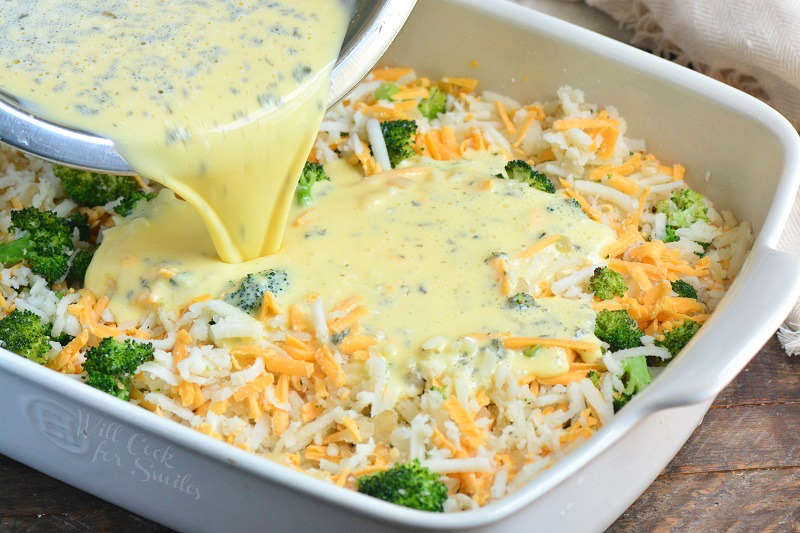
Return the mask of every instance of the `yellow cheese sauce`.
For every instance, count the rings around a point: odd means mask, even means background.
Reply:
[[[472,333],[502,333],[569,338],[592,337],[594,313],[587,302],[557,298],[537,298],[532,309],[513,309],[502,292],[491,259],[500,254],[527,275],[512,290],[535,294],[537,285],[599,261],[599,250],[614,238],[611,228],[591,220],[561,193],[547,194],[519,182],[494,178],[505,162],[500,156],[482,156],[454,162],[419,161],[417,166],[367,178],[342,160],[326,168],[333,181],[316,184],[312,208],[293,207],[281,253],[236,265],[219,263],[211,242],[193,209],[166,190],[119,226],[108,229],[87,273],[86,286],[97,294],[110,294],[110,306],[119,322],[134,320],[158,307],[177,309],[199,295],[224,296],[245,274],[270,269],[285,270],[289,280],[288,289],[276,298],[282,306],[305,301],[310,294],[320,294],[326,308],[352,296],[361,296],[368,313],[360,322],[363,333],[386,338],[391,362],[399,368],[431,337],[457,338]],[[543,349],[537,358],[524,358],[522,370],[534,371],[547,360],[545,375],[561,374],[568,366],[562,349]],[[518,258],[531,245],[556,234],[559,240],[530,257]]]
[[[296,182],[325,109],[329,75],[347,26],[350,2],[335,0],[207,2],[197,0],[89,2],[5,2],[0,9],[4,39],[0,46],[1,89],[46,118],[111,138],[136,171],[169,187],[118,226],[106,230],[86,276],[86,288],[110,296],[110,307],[119,323],[134,322],[161,308],[176,311],[201,294],[222,298],[247,274],[273,269],[286,273],[290,284],[278,299],[281,305],[306,302],[310,295],[319,295],[327,309],[346,298],[360,297],[366,313],[359,323],[361,333],[377,337],[397,384],[417,365],[454,365],[454,370],[486,366],[485,359],[463,338],[471,333],[593,339],[594,312],[586,301],[540,296],[541,288],[567,273],[600,262],[599,251],[615,237],[611,229],[587,218],[563,193],[547,194],[515,181],[495,179],[505,162],[500,156],[481,155],[450,163],[419,160],[416,166],[365,178],[343,160],[327,169],[333,182],[316,184],[311,209],[291,206]],[[518,370],[544,377],[562,374],[570,368],[565,349],[541,347],[533,354],[510,353]],[[535,302],[524,310],[511,306],[509,296],[516,293],[534,294]],[[504,280],[497,273],[498,256],[510,272]],[[496,358],[501,351],[497,345],[486,358]]]
[[[349,15],[348,0],[218,0],[137,0],[93,1],[35,0],[0,4],[0,89],[20,100],[26,107],[51,120],[109,137],[137,172],[165,184],[197,209],[222,260],[236,263],[278,250],[295,185],[326,106],[329,74],[343,39]]]

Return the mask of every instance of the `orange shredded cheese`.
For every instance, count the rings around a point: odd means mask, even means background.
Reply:
[[[524,251],[517,255],[518,258],[527,259],[532,257],[549,246],[565,238],[563,235],[555,234],[540,239],[524,250]]]
[[[311,421],[315,419],[324,412],[324,408],[320,406],[315,402],[308,402],[302,406],[301,411],[301,417],[303,422],[306,423]]]
[[[404,76],[412,73],[414,69],[403,67],[383,67],[374,69],[371,73],[372,78],[375,80],[389,81],[393,82]]]
[[[346,376],[343,370],[339,364],[335,359],[331,351],[327,346],[323,346],[315,352],[315,359],[316,363],[328,378],[338,387],[343,386],[346,382]]]
[[[370,347],[378,343],[377,338],[370,336],[355,336],[351,335],[342,340],[339,345],[339,350],[344,354],[351,355],[358,351],[366,350]]]
[[[87,345],[89,338],[89,331],[84,329],[80,334],[69,342],[54,359],[49,362],[47,366],[55,370],[66,373],[78,373],[82,371],[77,361],[77,357],[80,351]]]
[[[639,189],[639,185],[632,180],[623,176],[616,174],[612,174],[608,181],[607,180],[608,185],[616,189],[625,194],[632,196],[636,194]]]
[[[570,339],[542,337],[504,337],[502,341],[505,347],[509,349],[522,349],[533,346],[549,346],[566,348],[580,350],[589,350],[593,349],[597,346],[595,343]]]
[[[461,432],[462,440],[465,447],[474,451],[484,443],[483,430],[477,426],[473,418],[467,411],[458,401],[455,396],[450,396],[443,405],[449,416],[456,424]]]
[[[547,378],[537,378],[538,382],[543,385],[567,385],[572,382],[581,380],[588,374],[589,370],[585,369],[574,369],[576,370],[571,370],[561,375]]]
[[[590,180],[598,181],[609,175],[615,175],[626,176],[641,168],[642,156],[640,153],[636,153],[625,163],[619,166],[602,166],[592,170],[589,174]]]
[[[570,118],[557,120],[553,124],[553,129],[560,131],[572,129],[596,129],[615,128],[619,126],[619,122],[617,119],[605,118]]]
[[[495,101],[496,106],[501,119],[505,127],[509,134],[514,134],[517,130],[516,128],[509,118],[508,114],[504,105],[500,99]]]
[[[439,84],[439,88],[443,91],[454,96],[459,96],[465,93],[470,93],[474,91],[478,84],[478,80],[477,79],[462,77],[443,77]]]
[[[414,100],[425,98],[429,97],[429,92],[426,88],[422,87],[414,87],[400,90],[390,97],[393,101]]]
[[[565,190],[565,194],[569,197],[574,199],[578,202],[585,213],[592,219],[597,221],[601,219],[600,213],[579,193],[573,187],[567,180],[560,178],[560,183]]]
[[[512,144],[513,147],[519,147],[522,143],[528,131],[532,125],[537,119],[537,115],[531,112],[525,119],[516,136]]]
[[[367,314],[367,308],[364,306],[358,306],[342,317],[332,319],[328,321],[328,325],[331,330],[337,333],[342,331],[349,327],[351,327]]]
[[[268,318],[282,313],[282,311],[272,292],[268,291],[264,291],[264,292],[258,318],[263,324]]]
[[[294,220],[293,225],[299,227],[307,225],[313,221],[315,214],[314,208],[310,208],[305,211]]]

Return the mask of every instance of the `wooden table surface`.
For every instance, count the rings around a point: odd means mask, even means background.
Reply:
[[[633,531],[800,531],[800,357],[787,358],[774,337],[734,382],[720,394],[702,424],[675,458],[647,491],[625,512],[609,530],[615,533]],[[50,532],[55,531],[168,531],[158,525],[44,475],[0,455],[0,531]]]

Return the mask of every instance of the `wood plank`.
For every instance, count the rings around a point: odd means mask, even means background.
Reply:
[[[800,417],[800,404],[777,404],[773,405],[751,405],[710,410],[703,421],[686,444],[667,467],[665,472],[674,473],[705,472],[761,468],[800,467]]]
[[[645,494],[641,497],[609,528],[608,532],[615,533],[650,531],[655,532],[699,532],[800,531],[800,468],[688,474],[669,474],[659,477]]]
[[[0,531],[6,532],[47,533],[58,531],[76,532],[97,531],[166,532],[170,530],[36,471],[0,454]]]
[[[757,355],[734,381],[720,394],[715,402],[713,407],[726,407],[738,405],[749,405],[783,403],[800,403],[800,356],[790,357],[786,355],[774,335]]]

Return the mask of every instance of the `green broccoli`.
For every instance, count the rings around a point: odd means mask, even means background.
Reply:
[[[694,287],[690,284],[682,280],[677,280],[672,282],[671,283],[671,288],[678,296],[683,297],[697,299],[698,297],[697,293]]]
[[[677,229],[689,227],[695,222],[699,220],[708,221],[707,208],[702,195],[693,190],[687,188],[674,191],[669,199],[666,199],[659,202],[656,207],[657,212],[665,214],[667,219],[666,236],[663,242],[675,242],[680,239],[676,232]]]
[[[595,269],[593,274],[589,281],[590,288],[597,298],[604,300],[613,299],[615,295],[620,296],[624,296],[627,286],[622,275],[612,270],[608,267],[599,267]]]
[[[664,243],[676,242],[680,240],[680,237],[676,233],[676,227],[672,226],[666,226],[666,235],[663,241]]]
[[[148,193],[141,190],[137,190],[121,198],[119,204],[112,209],[119,215],[125,217],[129,216],[139,202],[141,200],[150,201],[158,195],[155,191]]]
[[[540,345],[534,345],[536,346],[531,346],[524,349],[523,348],[522,355],[523,355],[527,357],[534,357],[541,347]]]
[[[645,356],[640,356],[625,359],[621,362],[623,369],[623,375],[622,380],[625,387],[624,391],[615,396],[613,403],[615,412],[623,406],[636,394],[640,392],[653,380],[647,365]]]
[[[80,240],[88,242],[91,236],[91,230],[89,224],[87,215],[75,212],[65,217],[71,229],[78,228],[78,235]]]
[[[418,107],[421,114],[428,119],[432,120],[445,111],[446,107],[446,94],[437,87],[432,87],[429,91],[429,96],[420,100]]]
[[[395,120],[380,123],[381,130],[388,153],[391,166],[394,168],[402,161],[415,155],[413,146],[417,130],[417,125],[415,121],[411,120]]]
[[[447,392],[447,386],[443,385],[442,386],[436,387],[431,387],[431,390],[434,391],[438,392],[443,398],[447,398],[448,397]]]
[[[137,368],[145,362],[153,359],[154,349],[153,344],[138,342],[129,339],[121,342],[109,337],[103,339],[98,346],[92,348],[86,352],[83,368],[87,375],[86,384],[127,401],[130,397],[130,387],[131,379]]]
[[[83,284],[84,282],[86,271],[93,257],[94,251],[86,249],[79,249],[72,258],[72,259],[66,278],[66,282],[73,284]]]
[[[399,92],[399,86],[394,83],[389,82],[381,84],[379,88],[374,92],[374,97],[378,100],[385,100],[390,101],[395,94]]]
[[[591,370],[588,374],[587,376],[595,387],[599,388],[600,386],[600,380],[601,376],[600,375],[597,371],[593,370]]]
[[[410,463],[397,464],[388,470],[358,478],[358,492],[392,503],[419,510],[437,512],[443,512],[443,504],[447,497],[447,487],[440,479],[439,475],[432,472],[416,459]]]
[[[246,312],[251,313],[260,308],[265,291],[269,291],[276,296],[280,294],[288,288],[289,282],[288,275],[284,270],[269,269],[261,272],[248,274],[240,283],[236,289],[225,297],[226,302],[239,308]]]
[[[0,346],[6,349],[37,363],[44,364],[47,360],[46,355],[50,349],[50,329],[48,325],[42,322],[38,316],[30,311],[24,310],[15,310],[0,321]]]
[[[701,326],[699,323],[692,320],[685,320],[682,324],[664,332],[664,339],[655,341],[656,345],[666,348],[673,356],[680,352],[681,350],[697,332]]]
[[[314,184],[320,181],[330,181],[329,177],[325,172],[324,168],[321,164],[317,163],[306,162],[297,185],[295,193],[297,201],[300,206],[305,206],[311,203],[312,199],[312,195],[311,191]]]
[[[554,193],[556,188],[546,175],[534,169],[526,162],[522,160],[514,160],[508,162],[504,168],[509,179],[523,182],[534,188],[547,193]],[[497,176],[502,178],[502,174]]]
[[[11,227],[17,236],[15,240],[0,244],[0,263],[7,266],[25,261],[34,273],[39,274],[51,283],[61,278],[67,273],[70,258],[74,249],[70,224],[67,220],[58,216],[52,211],[44,211],[31,207],[11,212]]]
[[[133,177],[127,176],[106,175],[58,165],[54,165],[53,170],[54,174],[61,182],[67,194],[77,203],[82,206],[90,207],[103,205],[121,197],[126,197],[140,190],[138,183]]]
[[[526,310],[535,306],[535,301],[533,297],[529,294],[521,292],[512,296],[507,299],[507,303],[510,308],[518,310]]]
[[[612,352],[615,351],[641,346],[641,339],[643,332],[625,309],[620,310],[602,310],[597,313],[595,324],[595,335],[604,342],[608,343]]]
[[[50,336],[50,340],[59,343],[62,347],[65,346],[75,338],[67,333],[63,332],[57,336]]]

